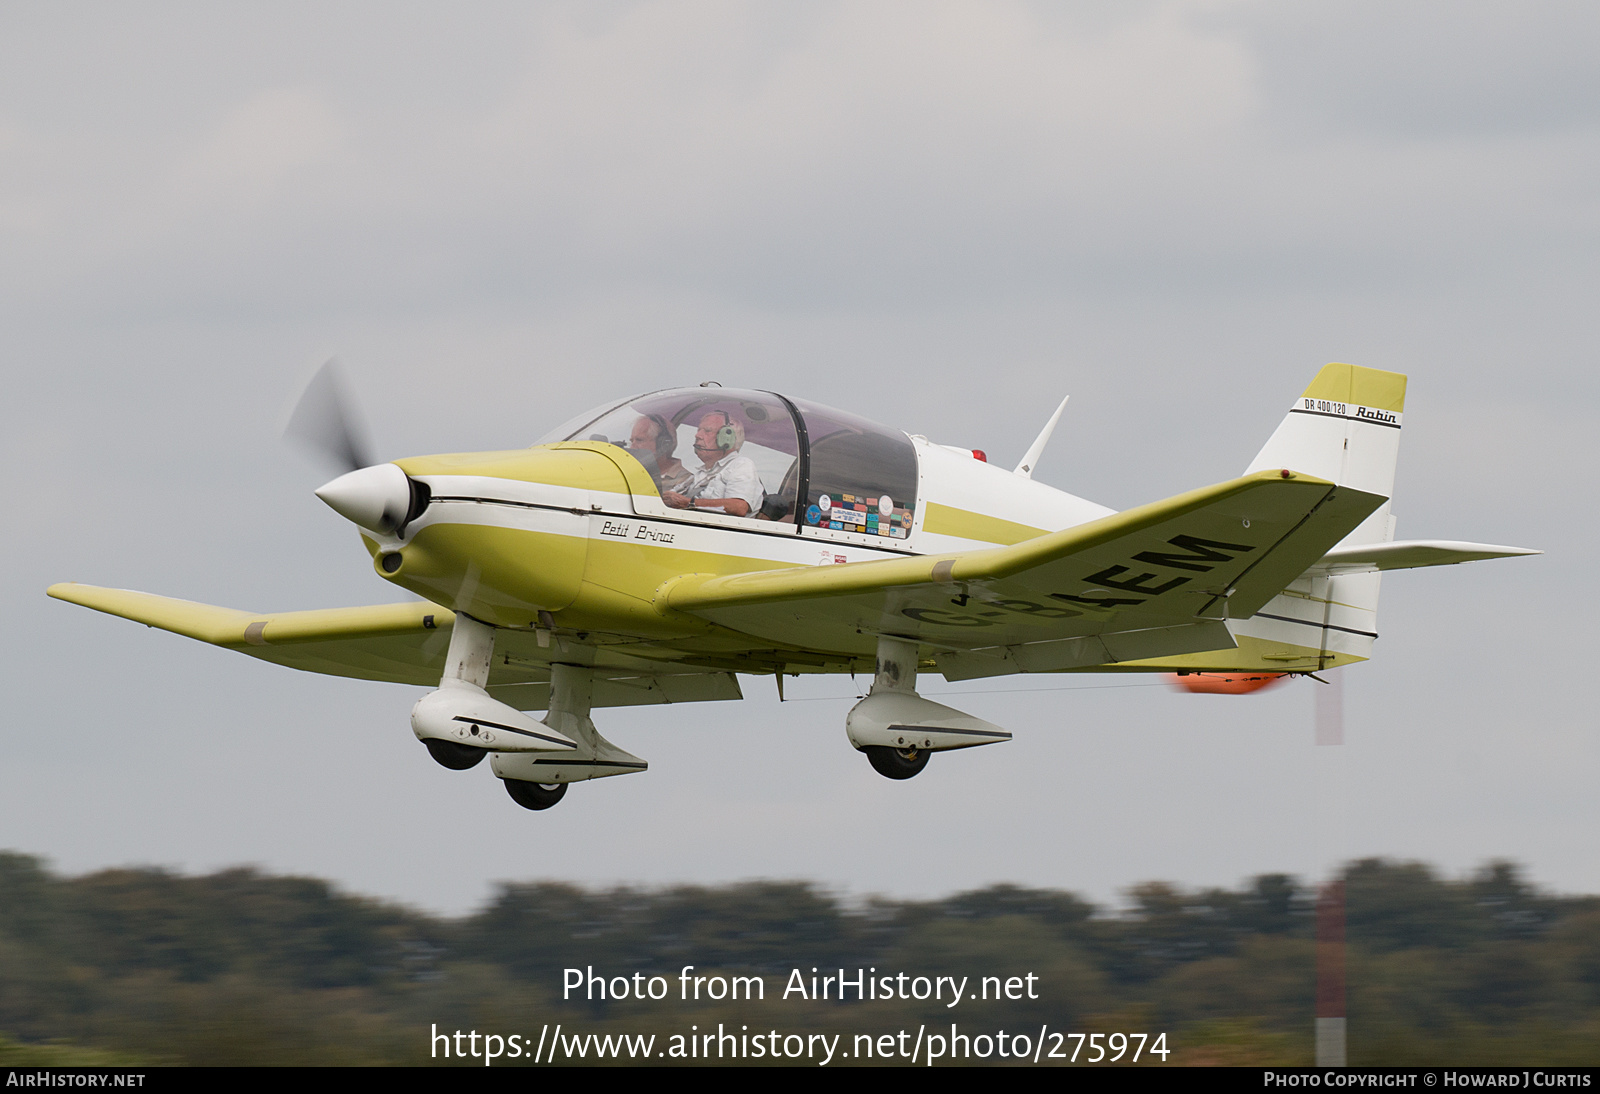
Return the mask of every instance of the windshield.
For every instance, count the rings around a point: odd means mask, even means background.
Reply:
[[[551,444],[572,439],[582,428],[618,406],[621,400],[612,399],[589,410],[564,421],[559,425],[543,434],[535,441],[533,446]]]
[[[656,392],[624,403],[575,428],[564,439],[597,441],[621,446],[647,469],[668,506],[760,519],[792,522],[798,493],[799,440],[791,413],[780,398],[768,393],[709,387]]]
[[[621,403],[609,403],[573,420],[544,440],[592,440],[622,447],[647,469],[667,507],[799,525],[801,530],[846,532],[888,539],[905,539],[911,531],[916,504],[918,465],[914,446],[905,434],[842,411],[765,392],[703,387],[659,391]]]

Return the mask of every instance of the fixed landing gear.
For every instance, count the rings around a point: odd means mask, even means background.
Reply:
[[[868,746],[862,749],[877,772],[890,779],[901,780],[909,779],[920,773],[927,765],[931,752],[925,749],[897,749],[884,746]]]
[[[919,660],[917,643],[912,639],[878,635],[874,681],[870,693],[849,712],[845,723],[850,745],[866,754],[875,771],[889,779],[902,780],[913,778],[925,768],[932,752],[958,750],[1012,739],[1009,732],[983,720],[921,697],[915,690]]]
[[[566,792],[568,783],[542,784],[513,779],[502,780],[509,795],[518,804],[526,809],[538,811],[550,808],[559,802]]]
[[[428,738],[423,741],[433,759],[443,767],[453,770],[467,770],[479,764],[488,753],[485,749],[436,738]]]
[[[616,747],[599,734],[589,716],[593,690],[593,669],[559,662],[550,664],[550,708],[542,722],[489,695],[488,689],[496,629],[459,611],[455,617],[439,688],[419,699],[411,711],[412,729],[438,764],[454,771],[475,767],[488,755],[494,774],[503,781],[510,797],[521,807],[538,812],[552,807],[565,796],[567,783],[646,770],[646,762]]]
[[[549,710],[539,729],[576,744],[571,749],[514,752],[496,751],[490,761],[495,775],[501,779],[513,800],[529,810],[543,810],[555,805],[565,793],[568,783],[646,770],[646,762],[614,746],[599,734],[589,716],[593,689],[593,669],[558,662],[551,665],[551,686]]]

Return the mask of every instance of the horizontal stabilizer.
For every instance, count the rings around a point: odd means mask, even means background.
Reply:
[[[1478,560],[1543,554],[1539,550],[1459,541],[1431,540],[1409,540],[1374,543],[1341,545],[1332,549],[1309,569],[1314,574],[1393,570],[1456,564]]]

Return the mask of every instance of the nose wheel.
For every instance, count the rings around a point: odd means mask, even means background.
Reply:
[[[487,750],[443,739],[428,738],[423,741],[432,758],[441,765],[452,770],[464,770],[472,768],[482,761],[487,754]]]
[[[880,774],[890,779],[901,780],[909,779],[920,773],[926,766],[932,753],[925,749],[897,749],[885,746],[868,746],[863,749],[874,769]]]
[[[518,804],[526,809],[538,811],[550,808],[559,802],[567,791],[567,783],[541,784],[515,779],[504,779],[503,782],[510,797]]]

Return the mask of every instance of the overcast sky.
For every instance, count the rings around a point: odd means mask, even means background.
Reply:
[[[1267,870],[1319,877],[1334,858],[1376,854],[1424,859],[1454,873],[1509,856],[1553,889],[1600,892],[1593,679],[1595,362],[1600,291],[1600,14],[1592,4],[1438,2],[728,3],[275,3],[0,4],[0,342],[9,508],[3,657],[12,713],[0,750],[0,843],[74,872],[135,862],[196,871],[249,862],[451,912],[477,906],[500,878],[660,884],[805,877],[851,893],[935,895],[998,881],[1073,889],[1104,901],[1146,878],[1225,886]],[[915,781],[882,780],[845,740],[849,680],[806,683],[780,708],[768,679],[745,680],[746,702],[600,712],[601,731],[651,762],[649,773],[579,786],[546,814],[516,808],[485,768],[458,774],[433,765],[406,722],[417,689],[300,674],[45,598],[45,585],[71,579],[265,611],[393,601],[349,525],[311,496],[327,470],[281,440],[289,410],[316,366],[342,359],[384,456],[518,447],[602,398],[702,380],[787,392],[1015,462],[1062,394],[1073,400],[1037,477],[1118,509],[1237,475],[1320,365],[1337,359],[1411,375],[1395,507],[1401,537],[1462,538],[1543,548],[1547,556],[1386,576],[1375,660],[1347,670],[1348,743],[1341,752],[1312,745],[1312,682],[1244,698],[1179,695],[1140,677],[1035,677],[924,689],[1016,732],[1015,742],[936,758]]]

